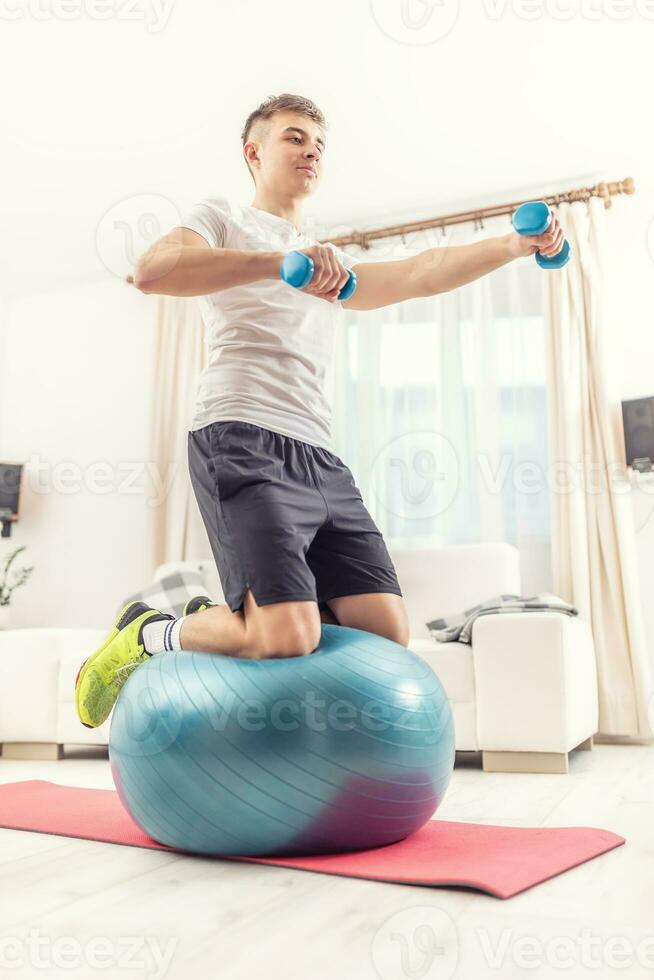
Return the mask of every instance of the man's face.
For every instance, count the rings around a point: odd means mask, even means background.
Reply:
[[[325,134],[320,126],[312,120],[296,112],[278,112],[271,117],[269,135],[261,142],[254,140],[247,143],[246,148],[253,145],[257,152],[257,159],[250,160],[258,187],[263,183],[266,187],[282,188],[294,197],[310,195],[314,193],[322,177]]]

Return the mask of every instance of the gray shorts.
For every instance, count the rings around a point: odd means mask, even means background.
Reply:
[[[285,601],[314,600],[322,609],[331,598],[347,595],[384,592],[402,596],[396,572],[381,534],[367,510],[349,468],[330,451],[251,423],[231,420],[215,422],[188,433],[188,458],[192,484],[217,566],[226,602],[232,611],[239,611],[249,588],[259,606]]]

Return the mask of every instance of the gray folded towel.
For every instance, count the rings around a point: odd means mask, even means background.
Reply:
[[[425,623],[435,641],[442,642],[456,641],[470,644],[473,626],[476,619],[483,615],[521,612],[554,611],[570,615],[578,615],[578,610],[558,596],[546,592],[528,597],[513,595],[498,595],[487,600],[482,603],[451,617],[441,617]]]

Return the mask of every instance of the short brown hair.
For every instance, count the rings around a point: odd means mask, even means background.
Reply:
[[[276,96],[270,96],[263,102],[248,116],[241,135],[243,148],[249,139],[251,131],[256,124],[258,138],[266,137],[269,128],[268,123],[273,114],[282,111],[293,111],[306,116],[314,121],[326,131],[327,125],[324,115],[315,103],[304,97],[287,93]],[[254,175],[249,164],[246,159],[248,168],[254,181]]]

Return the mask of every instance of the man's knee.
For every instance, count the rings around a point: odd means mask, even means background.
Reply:
[[[286,623],[279,624],[264,631],[261,644],[263,657],[290,657],[307,655],[313,652],[320,643],[321,633],[319,621],[317,629],[314,624],[295,623],[290,620]]]
[[[365,630],[374,634],[390,640],[403,646],[408,647],[410,639],[408,628],[400,624],[379,624],[375,623],[370,625],[360,626],[356,627]]]
[[[250,615],[246,617],[246,626],[250,655],[257,658],[301,656],[311,654],[319,645],[321,637],[321,623],[317,603],[278,603],[250,610]]]
[[[393,617],[387,626],[386,635],[395,642],[403,646],[408,647],[410,640],[410,629],[408,617],[405,607],[402,605],[397,616]]]
[[[400,626],[396,632],[393,638],[395,642],[403,646],[408,647],[410,640],[410,632],[408,627]]]
[[[344,626],[364,630],[389,639],[408,648],[410,640],[410,627],[408,613],[403,598],[395,595],[379,594],[369,594],[345,596],[332,600],[340,624]]]

